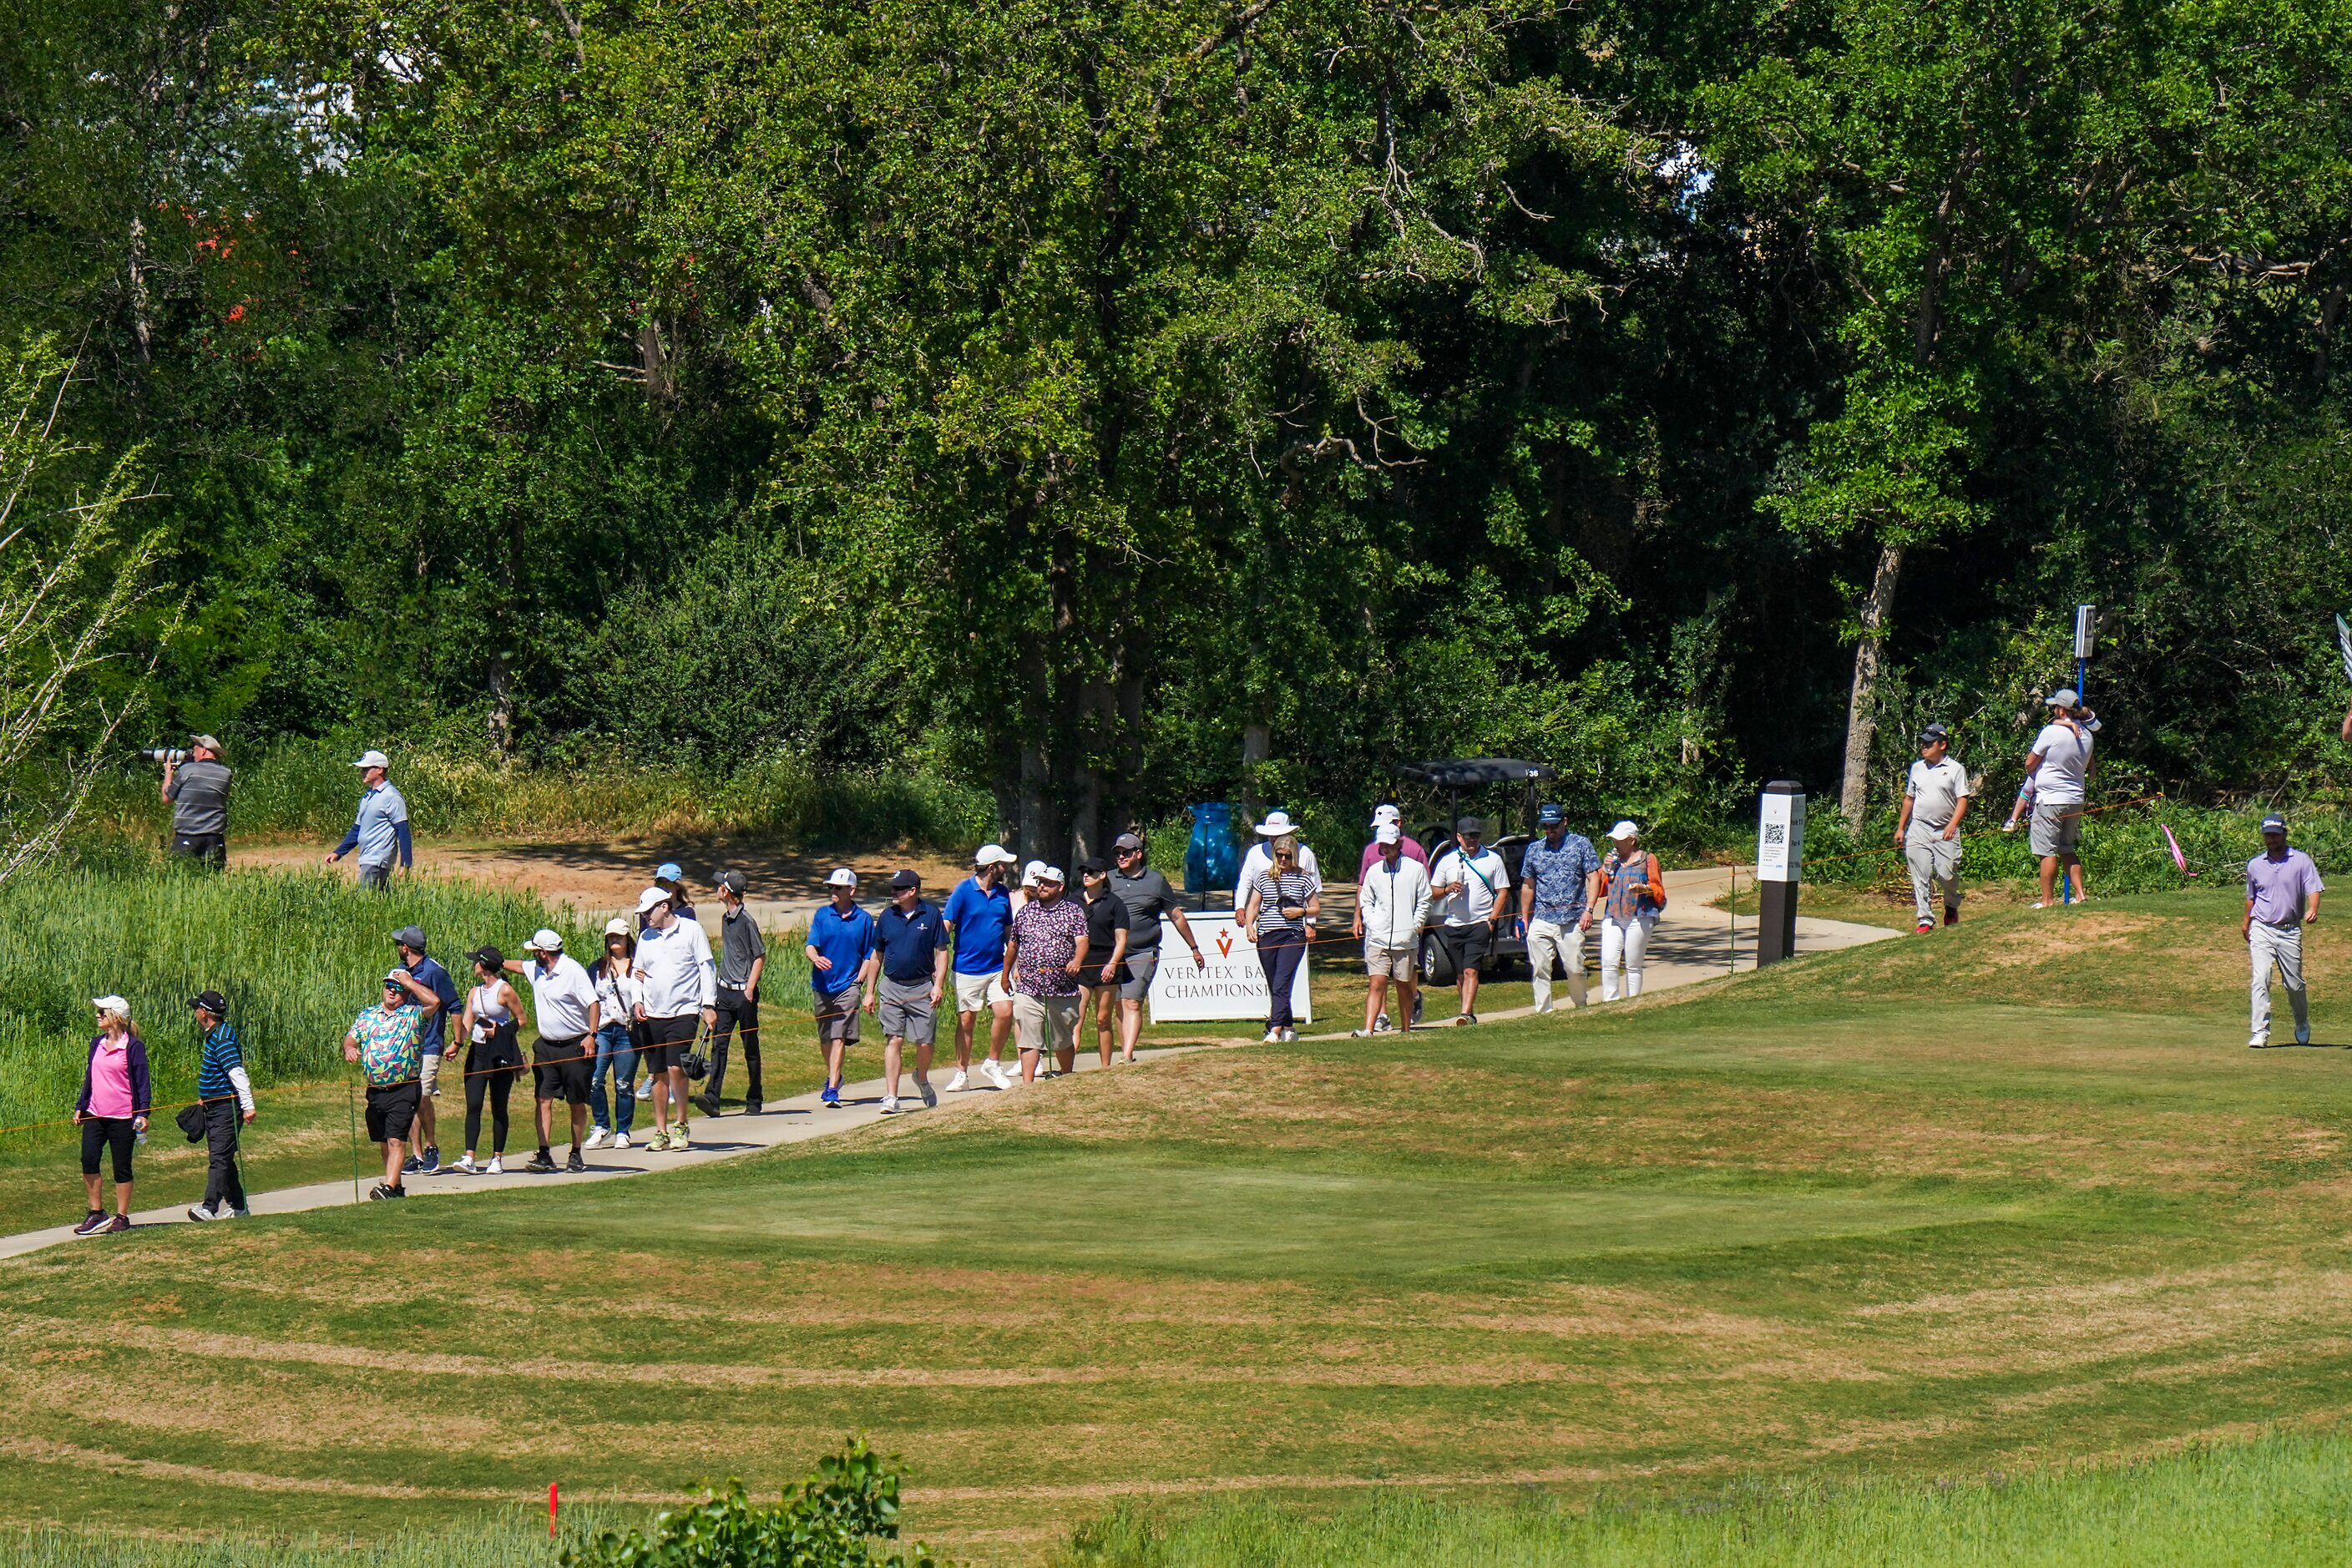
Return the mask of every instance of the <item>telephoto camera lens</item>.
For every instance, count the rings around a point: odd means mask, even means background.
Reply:
[[[146,760],[157,764],[179,764],[190,760],[187,750],[173,748],[152,748],[143,750],[141,753]]]

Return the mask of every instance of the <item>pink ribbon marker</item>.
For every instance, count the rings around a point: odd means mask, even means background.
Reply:
[[[2200,874],[2189,868],[2183,853],[2168,825],[2159,825],[2177,867],[2186,877],[2195,877]]]

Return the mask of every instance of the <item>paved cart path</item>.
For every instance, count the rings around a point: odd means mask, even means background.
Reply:
[[[882,1079],[875,1079],[844,1086],[844,1106],[827,1109],[814,1091],[769,1104],[761,1114],[693,1119],[694,1146],[685,1154],[655,1153],[641,1148],[592,1151],[589,1172],[533,1175],[519,1170],[529,1151],[511,1157],[513,1168],[499,1175],[460,1175],[449,1171],[407,1178],[413,1199],[515,1187],[559,1185],[611,1179],[710,1163],[846,1131],[881,1120]],[[1647,994],[1717,977],[1754,965],[1756,921],[1737,920],[1706,904],[1731,884],[1728,869],[1705,868],[1666,874],[1670,905],[1653,935],[1645,974]],[[250,1194],[251,1212],[261,1216],[364,1202],[349,1179]],[[1830,951],[1898,936],[1888,929],[1799,917],[1797,936],[1800,953]],[[901,1100],[917,1115],[962,1114],[1008,1101],[1020,1094],[1050,1090],[1050,1084],[1002,1091],[984,1086],[941,1098],[938,1109],[925,1111],[912,1096]],[[0,1259],[79,1239],[100,1244],[102,1237],[76,1238],[69,1224],[0,1238]],[[1251,1035],[1228,1037],[1142,1050],[1132,1070],[1192,1051],[1254,1044]],[[192,1223],[184,1205],[134,1212],[134,1226]],[[1483,1022],[1501,1022],[1531,1015],[1530,1007],[1481,1013]],[[1318,1039],[1346,1038],[1353,1019],[1334,1019],[1339,1027],[1302,1037]],[[1448,997],[1439,996],[1424,1011],[1425,1021],[1440,1019],[1451,1010]],[[1082,1073],[1102,1070],[1090,1052],[1081,1052],[1077,1067]],[[368,1173],[373,1149],[362,1151],[362,1191],[376,1178]],[[1597,938],[1587,942],[1588,957],[1597,954]],[[1225,1023],[1210,1028],[1240,1030],[1247,1026]],[[934,1072],[943,1083],[952,1068]],[[1556,1005],[1567,1007],[1564,987]],[[1423,1032],[1442,1025],[1424,1021]]]

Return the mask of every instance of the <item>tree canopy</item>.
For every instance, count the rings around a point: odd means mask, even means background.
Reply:
[[[1801,0],[1774,5],[1154,0],[1097,4],[683,0],[47,0],[0,35],[0,333],[82,345],[76,436],[145,463],[164,581],[188,596],[149,694],[171,723],[242,734],[444,731],[522,757],[691,756],[720,767],[785,751],[843,765],[920,764],[992,783],[1024,839],[1085,842],[1197,797],[1356,799],[1416,756],[1500,752],[1554,763],[1570,800],[1696,820],[1780,772],[1865,807],[1927,717],[1954,723],[1972,766],[2015,752],[2030,690],[2062,683],[2072,605],[2108,606],[2092,694],[2123,775],[2208,792],[2306,782],[2342,762],[2327,612],[2349,601],[2343,310],[2352,266],[2352,0]]]

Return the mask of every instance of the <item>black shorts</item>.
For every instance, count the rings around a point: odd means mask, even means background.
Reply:
[[[226,865],[226,837],[224,833],[174,833],[171,852],[176,858],[189,860],[218,869]]]
[[[551,1101],[560,1100],[576,1107],[589,1102],[593,1075],[593,1053],[586,1037],[541,1038],[534,1047],[534,1073],[537,1099]]]
[[[672,1017],[649,1018],[644,1022],[641,1062],[648,1073],[683,1068],[687,1058],[692,1051],[699,1031],[699,1014],[689,1014]]]
[[[1480,963],[1491,953],[1494,939],[1494,929],[1484,920],[1459,926],[1448,925],[1440,927],[1441,938],[1454,959],[1459,973]]]
[[[379,1143],[393,1140],[408,1139],[421,1102],[421,1084],[414,1080],[405,1083],[384,1086],[370,1086],[366,1092],[365,1120],[369,1139]]]
[[[83,1173],[95,1176],[100,1173],[100,1152],[110,1151],[113,1179],[118,1184],[132,1182],[132,1153],[135,1135],[134,1118],[86,1118],[81,1124]]]

